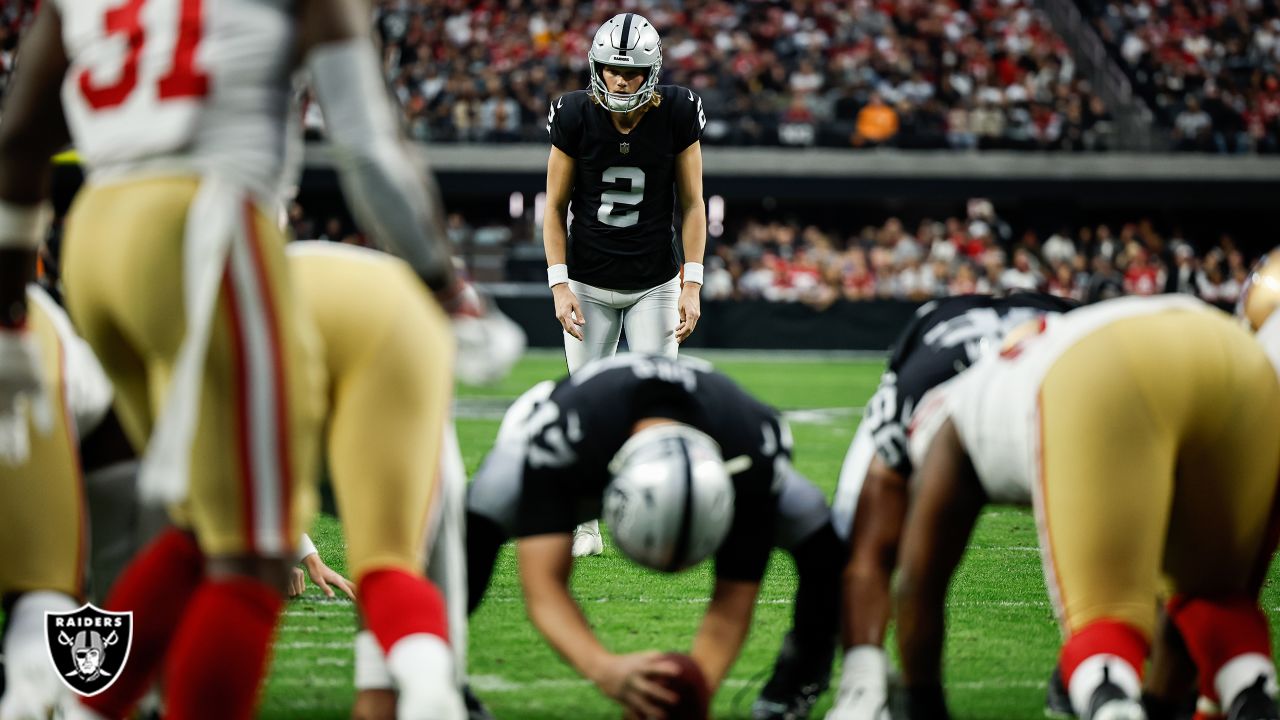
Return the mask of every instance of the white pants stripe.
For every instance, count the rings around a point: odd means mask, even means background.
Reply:
[[[229,263],[230,289],[234,296],[235,323],[240,333],[241,393],[245,461],[247,504],[251,513],[244,520],[252,525],[252,549],[269,556],[282,555],[292,546],[294,538],[286,538],[285,517],[287,487],[290,481],[282,445],[287,432],[286,423],[280,340],[263,268],[252,207],[247,202],[231,248]]]

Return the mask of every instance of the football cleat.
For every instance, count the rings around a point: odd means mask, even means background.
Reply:
[[[599,555],[603,553],[604,545],[598,521],[592,521],[582,524],[575,528],[573,537],[572,552],[573,558]]]
[[[799,648],[793,631],[786,635],[774,666],[772,675],[753,704],[751,710],[752,720],[803,720],[809,717],[810,711],[829,686],[832,649],[827,651],[807,652]]]
[[[1076,717],[1061,672],[1061,666],[1055,666],[1047,687],[1044,713],[1046,717],[1060,719]]]
[[[1280,720],[1280,713],[1275,699],[1271,697],[1266,688],[1267,678],[1260,675],[1254,683],[1237,694],[1228,710],[1227,720]]]
[[[463,699],[467,710],[468,720],[495,720],[495,718],[476,695],[472,691],[469,685],[464,685],[462,691]]]
[[[1120,687],[1108,679],[1105,673],[1103,681],[1094,691],[1090,699],[1088,713],[1084,716],[1085,720],[1147,720],[1147,716],[1139,700],[1128,697]]]

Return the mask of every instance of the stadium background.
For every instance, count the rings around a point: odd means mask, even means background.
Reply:
[[[401,106],[406,131],[437,173],[449,215],[449,233],[469,270],[542,347],[497,388],[459,388],[459,432],[470,471],[492,441],[503,406],[530,384],[563,371],[540,241],[546,107],[559,93],[585,87],[585,43],[599,22],[624,9],[646,13],[664,35],[664,82],[687,84],[703,96],[709,120],[704,145],[710,231],[703,321],[689,343],[749,389],[788,412],[796,430],[799,468],[830,492],[843,453],[880,370],[879,360],[785,355],[725,355],[714,348],[882,352],[917,303],[946,294],[1034,287],[1083,299],[1099,292],[1189,292],[1228,307],[1252,259],[1278,243],[1276,202],[1280,188],[1280,8],[1271,0],[855,0],[851,2],[492,2],[376,0],[374,9],[388,85]],[[1032,519],[1024,510],[988,511],[951,596],[948,672],[959,718],[1035,717],[1057,640],[1040,574]],[[471,646],[477,689],[501,717],[610,717],[612,706],[551,655],[524,618],[508,552],[489,600],[474,621]],[[704,570],[657,582],[610,551],[578,572],[576,589],[605,641],[619,650],[686,647],[709,586]],[[351,697],[350,605],[324,600],[313,592],[289,608],[263,709],[264,717],[343,718]],[[342,203],[318,111],[303,95],[299,113],[308,140],[297,202],[287,214],[296,237],[363,243]],[[743,717],[785,628],[795,574],[779,556],[764,589],[752,638],[716,704],[716,717]],[[0,2],[0,93],[7,79],[33,0]],[[341,570],[342,538],[332,517],[316,526],[322,553]],[[60,164],[54,194],[63,210],[81,177],[75,163]],[[1278,604],[1274,570],[1263,601],[1274,622]]]

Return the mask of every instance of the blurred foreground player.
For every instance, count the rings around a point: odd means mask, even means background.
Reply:
[[[102,419],[111,400],[110,388],[96,358],[71,327],[70,320],[48,294],[34,284],[28,287],[28,333],[38,348],[47,407],[25,411],[22,428],[11,428],[25,446],[25,457],[18,458],[9,445],[0,459],[0,574],[0,593],[7,622],[0,651],[4,659],[4,681],[0,695],[0,720],[53,717],[65,712],[75,702],[49,659],[45,629],[45,612],[71,612],[85,601],[84,567],[89,541],[78,441]]]
[[[985,502],[1034,504],[1048,588],[1066,638],[1059,662],[1072,707],[1084,720],[1145,720],[1148,716],[1139,700],[1142,676],[1156,622],[1156,599],[1164,576],[1173,590],[1165,611],[1180,631],[1198,671],[1201,695],[1221,708],[1229,720],[1276,719],[1275,678],[1267,623],[1256,597],[1275,546],[1277,477],[1280,472],[1280,379],[1256,340],[1218,310],[1190,298],[1167,296],[1110,300],[1041,323],[998,355],[992,354],[923,399],[912,444],[927,449],[912,481],[919,487],[907,518],[899,567],[898,634],[908,718],[947,718],[940,684],[945,590]]]
[[[620,13],[598,27],[587,51],[590,87],[558,97],[549,109],[547,128],[552,145],[547,166],[547,208],[542,232],[556,315],[563,328],[568,371],[572,374],[589,361],[614,355],[624,329],[630,351],[673,356],[698,324],[706,234],[700,138],[706,122],[701,99],[685,87],[659,85],[663,60],[660,34],[645,17],[635,13]],[[576,531],[574,556],[597,555],[604,549],[597,521],[591,519]],[[675,225],[678,200],[679,234]]]
[[[909,499],[908,481],[914,471],[908,445],[913,426],[912,418],[926,392],[957,375],[993,347],[998,347],[1009,330],[1046,313],[1062,313],[1076,307],[1075,303],[1041,293],[1018,293],[1005,297],[971,295],[946,298],[923,304],[893,346],[889,361],[846,455],[832,508],[834,528],[851,545],[843,579],[842,637],[845,654],[839,693],[827,720],[874,720],[887,712],[888,693],[887,680],[888,661],[883,645],[891,608],[891,581]],[[818,666],[814,651],[782,655],[772,677],[752,711],[756,718],[785,717],[785,711],[798,718],[803,697],[811,703],[825,686],[831,661]]]
[[[714,554],[716,584],[690,652],[713,692],[720,685],[747,636],[759,585],[773,546],[792,553],[800,576],[795,618],[800,631],[830,638],[835,632],[841,552],[822,493],[792,467],[790,430],[776,411],[755,400],[704,363],[641,355],[624,355],[586,365],[559,383],[543,382],[524,394],[507,412],[494,447],[469,488],[467,507],[469,605],[480,604],[500,545],[515,536],[529,618],[549,642],[576,670],[636,717],[662,717],[673,698],[657,680],[676,671],[655,652],[613,655],[596,639],[569,591],[574,525],[603,511],[620,550],[638,563],[667,573],[685,569]]]
[[[323,380],[319,343],[287,282],[282,236],[271,219],[281,169],[290,72],[305,59],[338,156],[348,200],[362,227],[410,261],[418,276],[448,301],[456,282],[441,240],[428,236],[430,207],[420,178],[403,154],[369,37],[368,14],[356,0],[281,2],[170,0],[126,2],[43,2],[27,35],[0,126],[0,237],[17,240],[21,254],[40,234],[39,207],[47,192],[50,154],[69,140],[64,114],[89,176],[67,219],[63,271],[69,310],[116,387],[116,410],[135,447],[147,449],[140,486],[149,497],[172,502],[175,522],[195,532],[168,531],[132,564],[106,604],[136,612],[131,660],[110,690],[85,701],[100,715],[120,717],[165,662],[168,712],[175,717],[246,718],[252,713],[299,532],[309,523]],[[0,402],[26,388],[33,353],[0,352]],[[4,339],[21,335],[22,302],[12,295],[23,266],[0,273],[0,295],[15,328]]]

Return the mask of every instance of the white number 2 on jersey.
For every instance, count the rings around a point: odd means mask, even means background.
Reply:
[[[635,226],[639,219],[638,205],[642,201],[645,184],[645,174],[641,168],[633,167],[609,167],[603,174],[603,181],[607,183],[616,183],[621,180],[626,180],[629,188],[625,190],[613,189],[603,192],[597,216],[601,223],[620,228]],[[615,214],[616,206],[635,209]]]

